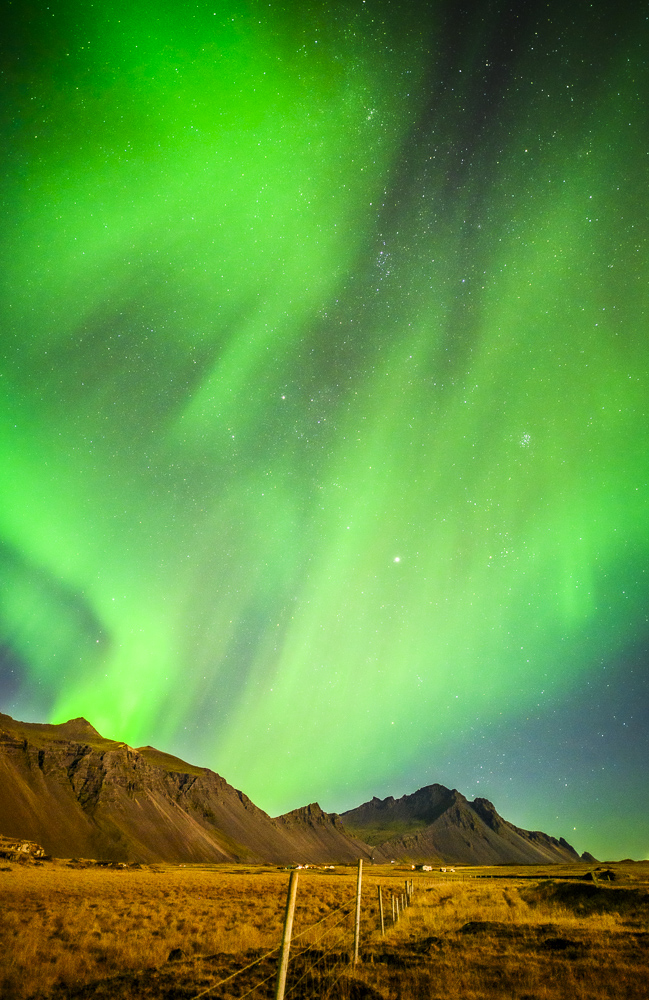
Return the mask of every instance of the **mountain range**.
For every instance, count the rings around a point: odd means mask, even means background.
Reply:
[[[135,749],[122,742],[104,738],[83,717],[57,725],[19,722],[0,712],[0,835],[38,842],[50,856],[95,858],[99,860],[152,862],[343,863],[362,858],[379,862],[398,861],[478,864],[575,862],[580,856],[565,840],[517,828],[502,818],[486,798],[469,801],[460,792],[435,784],[399,798],[374,799],[340,815],[324,812],[316,802],[273,819],[211,769],[194,766],[150,746]]]

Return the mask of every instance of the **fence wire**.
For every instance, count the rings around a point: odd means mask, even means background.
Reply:
[[[218,982],[206,988],[192,997],[192,1000],[196,1000],[225,985],[276,953],[281,949],[279,944],[275,948],[261,956],[242,968],[237,970]],[[275,971],[271,976],[257,984],[238,1000],[242,1000],[243,996],[248,996],[262,985],[270,980],[275,978]]]
[[[329,992],[333,979],[337,979],[345,970],[349,970],[354,944],[354,897],[332,910],[320,920],[301,931],[296,937],[303,938],[312,933],[318,928],[317,936],[306,944],[302,949],[292,953],[285,995],[288,1000],[319,1000]],[[327,922],[334,920],[328,927]]]
[[[322,917],[292,935],[285,992],[285,1000],[327,1000],[343,977],[353,969],[355,894],[331,909]],[[281,947],[277,946],[210,986],[193,995],[191,1000],[198,1000],[211,994],[215,1000],[243,1000],[254,995],[260,1000],[266,1000],[274,995],[274,985],[277,979],[277,965],[274,961],[270,969],[268,960],[279,954]],[[410,902],[407,894],[393,884],[382,884],[373,880],[364,884],[362,898],[363,925],[361,938],[365,944],[376,945],[381,938],[380,917],[376,887],[382,885],[385,934],[389,933],[396,925]],[[253,985],[239,978],[258,966],[263,978]],[[392,914],[392,897],[399,900],[399,918],[394,920]]]

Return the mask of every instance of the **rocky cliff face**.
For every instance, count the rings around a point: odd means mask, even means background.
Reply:
[[[564,862],[580,860],[570,845],[541,833],[521,830],[504,820],[487,799],[467,800],[461,793],[436,784],[400,798],[374,799],[340,816],[325,813],[316,802],[273,819],[211,769],[197,767],[150,747],[132,748],[124,743],[103,738],[85,719],[75,719],[59,726],[20,723],[0,713],[0,835],[36,842],[50,855],[114,861],[325,863],[354,861],[360,857],[377,860],[441,861],[471,864]]]
[[[504,820],[488,800],[479,798],[470,803],[460,792],[439,785],[432,785],[396,800],[391,797],[384,800],[375,799],[341,815],[345,829],[372,845],[375,860],[407,859],[417,862],[436,860],[466,864],[533,863],[537,864],[579,861],[579,856],[565,840],[558,840],[543,833],[522,830]]]
[[[0,714],[0,834],[31,839],[43,845],[47,853],[62,857],[78,856],[120,861],[257,862],[350,861],[368,852],[316,806],[274,820],[212,770],[193,766],[147,746],[137,749],[102,737],[82,718],[56,727],[17,723],[8,716]]]

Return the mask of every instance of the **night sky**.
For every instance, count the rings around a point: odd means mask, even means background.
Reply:
[[[14,0],[2,43],[2,291],[0,305],[0,709],[22,720],[59,722],[82,714],[105,736],[155,746],[216,770],[273,815],[313,801],[339,812],[376,795],[401,795],[435,781],[492,799],[507,820],[565,838],[600,858],[649,857],[649,503],[649,124],[648,21],[644,5],[573,2],[194,2],[143,0],[33,4]]]

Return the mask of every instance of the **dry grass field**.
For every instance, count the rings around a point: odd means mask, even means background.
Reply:
[[[604,883],[583,880],[591,865],[462,869],[448,876],[412,872],[406,866],[366,867],[364,874],[360,964],[349,966],[356,873],[352,867],[300,872],[287,998],[334,997],[344,1000],[432,1000],[436,999],[592,1000],[597,997],[645,1000],[649,994],[649,863],[611,865],[616,880]],[[187,1000],[200,994],[213,998],[272,997],[278,953],[262,958],[280,943],[288,871],[238,866],[158,866],[111,868],[57,861],[33,865],[0,863],[0,996],[5,1000],[81,998],[135,1000]],[[413,903],[391,927],[390,894],[403,892],[405,878],[414,879]],[[386,936],[379,932],[377,885],[382,887],[386,919]],[[220,986],[215,985],[260,957],[258,964]]]

